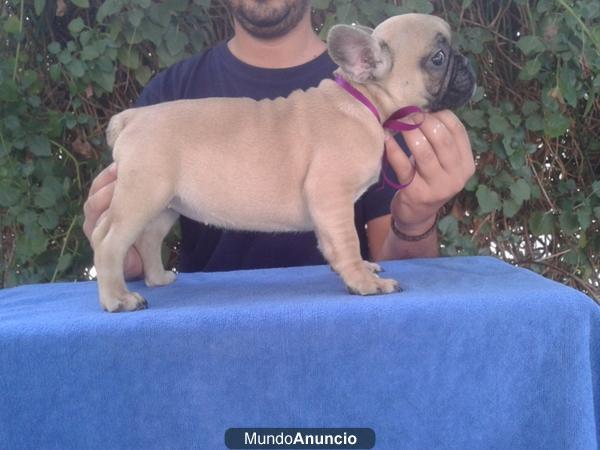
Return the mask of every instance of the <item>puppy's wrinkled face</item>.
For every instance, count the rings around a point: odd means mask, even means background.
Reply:
[[[445,21],[435,16],[419,14],[407,14],[389,18],[373,30],[363,27],[340,25],[333,27],[328,37],[328,48],[331,56],[346,76],[357,83],[377,85],[387,97],[392,99],[398,108],[409,104],[418,106],[431,111],[461,106],[471,98],[476,86],[474,73],[467,59],[451,47],[451,34],[449,26]]]

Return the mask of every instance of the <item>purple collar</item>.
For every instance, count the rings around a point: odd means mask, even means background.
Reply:
[[[411,124],[398,120],[415,113],[423,113],[422,109],[416,106],[406,106],[396,111],[382,124],[383,128],[398,132],[413,130],[421,126],[422,120],[415,124]],[[336,83],[367,107],[374,115],[381,124],[381,117],[376,107],[369,99],[343,78],[336,74],[335,79]],[[412,182],[412,178],[407,184],[399,184],[391,180],[387,175],[384,167],[389,164],[384,151],[382,159],[382,170],[381,172],[384,182],[395,189],[402,189],[407,187]],[[413,179],[416,171],[413,170]]]
[[[422,121],[416,124],[410,124],[399,120],[412,114],[417,113],[423,113],[422,109],[416,106],[406,106],[396,111],[382,124],[383,128],[398,132],[405,131],[409,131],[418,128],[422,123]],[[369,99],[342,77],[336,74],[335,79],[336,83],[362,103],[372,112],[379,122],[381,122],[381,117],[376,107]]]

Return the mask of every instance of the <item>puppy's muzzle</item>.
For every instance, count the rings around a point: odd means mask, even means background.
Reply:
[[[458,53],[454,53],[450,62],[446,76],[445,88],[439,94],[430,104],[429,111],[438,111],[444,109],[451,109],[459,107],[463,105],[470,100],[474,93],[476,88],[476,78],[475,73],[468,59],[464,56]]]

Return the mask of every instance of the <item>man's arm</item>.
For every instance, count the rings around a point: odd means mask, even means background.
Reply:
[[[400,259],[419,257],[433,257],[439,255],[438,239],[435,227],[438,211],[442,206],[462,189],[475,170],[474,160],[467,132],[457,117],[451,111],[442,111],[434,113],[427,114],[420,128],[402,134],[414,158],[414,166],[393,138],[386,139],[386,155],[391,166],[394,170],[400,183],[409,185],[397,191],[391,203],[391,216],[387,215],[368,221],[367,232],[370,256],[373,260]],[[397,233],[392,232],[391,217],[394,221]]]
[[[378,261],[396,259],[406,259],[420,257],[435,257],[439,256],[438,234],[435,230],[422,239],[415,241],[404,240],[397,237],[391,230],[390,223],[391,215],[386,215],[369,221],[367,225],[367,234],[370,256],[373,261]],[[410,236],[418,236],[428,231],[431,226],[435,226],[436,221],[434,217],[430,224],[410,230],[403,230],[402,232]]]

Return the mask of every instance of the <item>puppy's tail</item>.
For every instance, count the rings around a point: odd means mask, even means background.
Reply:
[[[132,108],[124,111],[113,116],[110,120],[107,128],[106,135],[107,142],[110,147],[114,147],[114,145],[119,135],[128,123],[129,119],[133,112]]]

